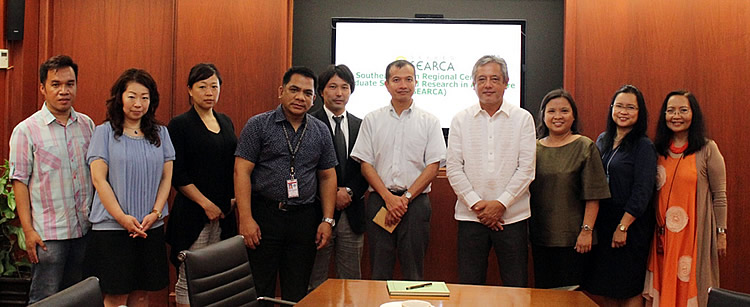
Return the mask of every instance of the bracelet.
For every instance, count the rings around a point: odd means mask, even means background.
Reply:
[[[726,234],[726,228],[724,228],[718,227],[717,229],[717,233],[720,234]]]
[[[163,214],[159,211],[155,209],[150,212],[153,213],[157,215],[157,219],[161,219],[162,215]]]

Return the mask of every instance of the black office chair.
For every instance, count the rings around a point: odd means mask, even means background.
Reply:
[[[70,287],[48,297],[29,306],[38,307],[63,307],[86,306],[90,306],[103,307],[104,305],[98,278],[92,276]]]
[[[707,307],[722,307],[724,306],[731,307],[750,306],[750,295],[743,293],[728,290],[719,288],[708,288],[708,300]]]
[[[257,296],[243,237],[239,235],[196,250],[187,250],[179,252],[178,259],[184,263],[190,304],[192,306],[258,306],[260,301],[267,301],[277,304],[294,306],[295,302]]]

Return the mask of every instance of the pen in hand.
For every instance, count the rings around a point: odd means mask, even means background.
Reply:
[[[432,285],[432,283],[430,282],[427,283],[417,284],[416,285],[408,286],[407,285],[406,290],[411,290],[421,288]]]

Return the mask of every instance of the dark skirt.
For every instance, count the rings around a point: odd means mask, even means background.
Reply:
[[[127,294],[137,290],[152,291],[157,291],[165,288],[169,283],[166,247],[164,240],[164,227],[160,226],[147,231],[147,238],[131,238],[126,230],[106,230],[100,231],[92,230],[87,247],[84,263],[84,276],[95,276],[99,278],[103,294]]]
[[[645,276],[647,268],[649,252],[654,229],[653,208],[650,206],[641,217],[636,219],[629,227],[625,246],[618,248],[611,248],[612,237],[624,213],[624,209],[612,209],[612,205],[603,201],[597,219],[596,225],[598,229],[598,244],[592,249],[590,262],[587,266],[584,281],[582,288],[589,293],[618,299],[624,299],[633,297],[642,293],[644,286]]]
[[[582,284],[585,271],[585,264],[591,260],[591,252],[582,254],[577,252],[573,246],[567,247],[549,247],[532,244],[532,252],[534,268],[534,284],[536,288],[545,288],[545,289],[578,285]]]

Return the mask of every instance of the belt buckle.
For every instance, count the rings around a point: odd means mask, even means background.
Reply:
[[[282,201],[278,203],[278,209],[281,211],[287,212],[288,210],[288,208],[286,202]]]
[[[390,191],[393,195],[400,196],[402,195],[408,190],[404,189],[389,189],[389,193]]]

